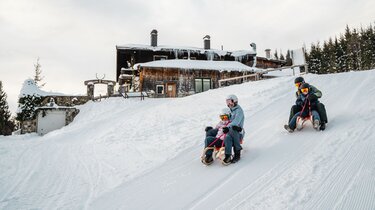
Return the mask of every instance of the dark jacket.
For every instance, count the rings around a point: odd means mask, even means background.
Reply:
[[[309,91],[309,95],[310,93],[315,95],[317,98],[321,98],[322,96],[322,92],[315,87],[311,85],[310,86]],[[298,90],[296,92],[296,97],[298,98],[299,95],[303,95],[301,92],[300,88],[298,88]]]
[[[301,107],[302,115],[307,116],[309,115],[310,110],[317,110],[317,105],[319,102],[319,100],[318,99],[322,97],[322,94],[320,90],[313,86],[310,86],[309,91],[307,95],[302,94],[300,90],[295,94],[299,94],[297,96],[296,105]]]

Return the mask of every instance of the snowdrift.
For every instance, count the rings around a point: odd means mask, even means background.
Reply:
[[[42,137],[32,134],[20,136],[0,137],[0,209],[194,209],[375,209],[375,144],[374,140],[375,114],[375,71],[366,71],[329,75],[308,75],[304,78],[323,92],[322,102],[326,105],[329,121],[327,128],[324,132],[317,132],[310,127],[305,128],[302,132],[288,133],[283,129],[283,124],[287,122],[290,106],[295,102],[293,76],[247,83],[209,91],[188,97],[175,99],[148,99],[141,101],[134,99],[110,99],[97,103],[89,103],[80,107],[81,111],[72,124]],[[221,109],[225,107],[225,95],[236,94],[245,113],[245,123],[246,135],[241,162],[225,167],[218,162],[208,167],[199,162],[203,146],[204,126],[216,124]]]

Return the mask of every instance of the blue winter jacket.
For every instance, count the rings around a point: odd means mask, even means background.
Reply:
[[[231,110],[231,115],[230,120],[231,122],[227,127],[237,126],[243,128],[244,122],[244,113],[242,109],[239,105],[235,105],[237,106],[230,108]]]

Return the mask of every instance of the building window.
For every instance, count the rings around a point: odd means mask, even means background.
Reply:
[[[156,92],[159,96],[160,95],[164,94],[164,85],[156,85]]]
[[[154,61],[159,60],[167,60],[168,58],[168,56],[159,55],[155,55],[153,56],[154,60]]]
[[[197,79],[195,79],[195,92],[198,93],[206,91],[210,89],[211,89],[211,79],[199,78]]]
[[[190,60],[196,60],[196,57],[190,57]],[[188,59],[188,57],[186,56],[184,57],[182,58],[184,59]]]

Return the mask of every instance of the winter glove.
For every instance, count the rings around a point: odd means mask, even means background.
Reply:
[[[316,101],[318,99],[316,95],[312,94],[309,94],[307,97],[308,100],[311,101]]]
[[[232,129],[238,132],[241,132],[242,130],[242,128],[238,126],[232,126]]]
[[[229,128],[228,127],[224,127],[222,130],[224,134],[228,133],[229,132]]]
[[[296,105],[299,106],[303,106],[303,101],[299,99],[297,100],[296,101]]]
[[[210,130],[214,128],[210,126],[209,127],[208,125],[205,129],[205,133],[206,132]]]

